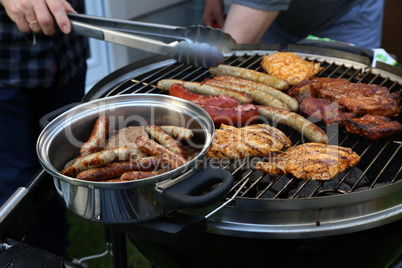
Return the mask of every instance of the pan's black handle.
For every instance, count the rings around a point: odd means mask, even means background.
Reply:
[[[162,192],[162,196],[166,206],[172,209],[185,208],[197,208],[209,206],[223,198],[227,193],[233,184],[233,175],[228,171],[221,168],[214,167],[208,163],[202,168],[188,178],[179,182],[174,185],[169,187]],[[211,186],[218,184],[220,183],[215,189],[210,190]]]
[[[82,104],[79,102],[73,102],[57,109],[47,114],[42,117],[41,118],[39,122],[41,128],[43,129],[55,118],[59,115],[68,110],[75,107],[76,106]]]

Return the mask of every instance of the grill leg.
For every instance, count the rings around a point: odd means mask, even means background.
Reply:
[[[114,228],[106,226],[105,228],[109,228],[109,231],[110,241],[112,245],[113,263],[113,267],[117,268],[124,267],[128,267],[127,260],[126,238],[125,233]]]

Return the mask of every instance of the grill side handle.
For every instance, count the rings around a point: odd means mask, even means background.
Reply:
[[[194,173],[190,177],[175,184],[167,188],[162,191],[162,196],[164,204],[169,208],[173,210],[183,208],[200,208],[209,206],[222,199],[229,191],[233,184],[233,175],[228,171],[220,168],[214,167],[209,163],[202,168]]]

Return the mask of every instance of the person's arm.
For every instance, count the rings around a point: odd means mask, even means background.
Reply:
[[[224,13],[224,9],[223,0],[206,0],[205,3],[204,12],[202,20],[205,26],[218,26],[218,28],[222,28],[224,24],[225,20]]]
[[[228,33],[239,43],[258,43],[269,27],[275,19],[279,13],[279,11],[266,11],[252,8],[236,4],[232,4],[230,8],[224,25],[223,30]]]
[[[75,12],[74,10],[68,2],[64,0],[0,0],[0,4],[2,4],[11,20],[14,21],[22,32],[28,32],[33,31],[39,33],[43,33],[50,36],[56,32],[55,19],[56,21],[62,31],[67,34],[71,31],[71,25],[66,13],[67,12]]]

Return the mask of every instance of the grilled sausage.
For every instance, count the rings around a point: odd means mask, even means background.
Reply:
[[[328,143],[328,138],[326,133],[320,128],[302,116],[296,113],[285,110],[270,107],[262,106],[258,106],[259,114],[264,117],[275,122],[289,126],[299,132],[308,139],[313,142],[324,143],[324,144]]]
[[[153,125],[150,125],[146,127],[147,132],[160,144],[172,152],[180,156],[184,159],[186,159],[186,156],[184,152],[181,147],[180,143],[177,141],[175,139],[162,129],[157,126]]]
[[[183,140],[188,140],[192,138],[193,138],[194,134],[191,130],[183,127],[173,126],[168,125],[164,126],[158,126],[165,131],[170,135],[176,139]]]
[[[276,98],[259,90],[252,87],[246,85],[236,84],[231,82],[215,80],[216,79],[205,79],[203,83],[209,85],[226,88],[240,91],[245,92],[251,95],[254,101],[258,103],[259,104],[268,106],[278,108],[289,110],[289,107],[283,103],[283,102]]]
[[[139,148],[144,151],[150,155],[159,157],[170,165],[170,167],[175,168],[179,167],[187,163],[187,161],[180,156],[177,155],[167,149],[161,145],[144,136],[139,136],[136,140],[135,142],[138,148]]]
[[[258,118],[258,109],[255,105],[251,104],[243,104],[245,105],[240,105],[236,107],[228,108],[221,108],[213,106],[201,105],[202,108],[210,115],[214,122],[216,126],[220,126],[222,124],[238,126],[238,127],[248,125],[254,123]]]
[[[192,102],[196,104],[211,105],[225,108],[239,105],[239,103],[236,99],[232,98],[227,95],[218,95],[220,96],[212,95],[206,95],[198,94],[194,93],[187,89],[181,84],[177,83],[173,83],[169,90],[169,94],[172,96],[178,97]]]
[[[158,81],[157,87],[162,90],[168,91],[173,84],[176,83],[182,84],[186,88],[191,91],[198,94],[213,95],[227,95],[233,98],[242,103],[251,103],[253,100],[249,94],[235,90],[228,89],[207,85],[203,84],[199,82],[192,82],[175,79],[166,79]]]
[[[130,171],[149,171],[154,170],[159,167],[161,163],[161,159],[157,157],[147,157],[139,160],[133,161],[115,162],[102,167],[94,168],[87,170],[82,172],[77,175],[77,179],[91,181],[101,181],[114,178],[119,177],[124,173]]]
[[[142,179],[151,177],[165,173],[167,171],[132,171],[124,173],[120,178],[120,181],[129,181]]]
[[[261,83],[256,82],[240,78],[228,76],[223,76],[219,75],[212,78],[215,80],[224,81],[248,86],[259,90],[273,97],[278,99],[288,106],[290,110],[295,112],[299,110],[299,105],[298,101],[294,98],[283,92],[279,90]]]
[[[244,68],[221,64],[216,67],[210,67],[209,70],[211,74],[216,75],[223,75],[236,77],[245,79],[257,82],[276,88],[280,90],[286,90],[290,85],[284,80],[280,78],[269,75],[268,74]]]
[[[109,117],[105,116],[100,116],[96,121],[94,127],[90,136],[87,142],[83,144],[81,148],[80,149],[80,155],[83,156],[99,151],[103,146],[104,148],[105,141],[108,134],[109,126]]]
[[[74,177],[79,173],[86,170],[108,164],[114,161],[122,161],[127,160],[134,159],[140,151],[139,149],[128,146],[120,147],[101,151],[87,155],[79,157],[72,162],[73,163],[61,171],[61,174],[72,177]]]

